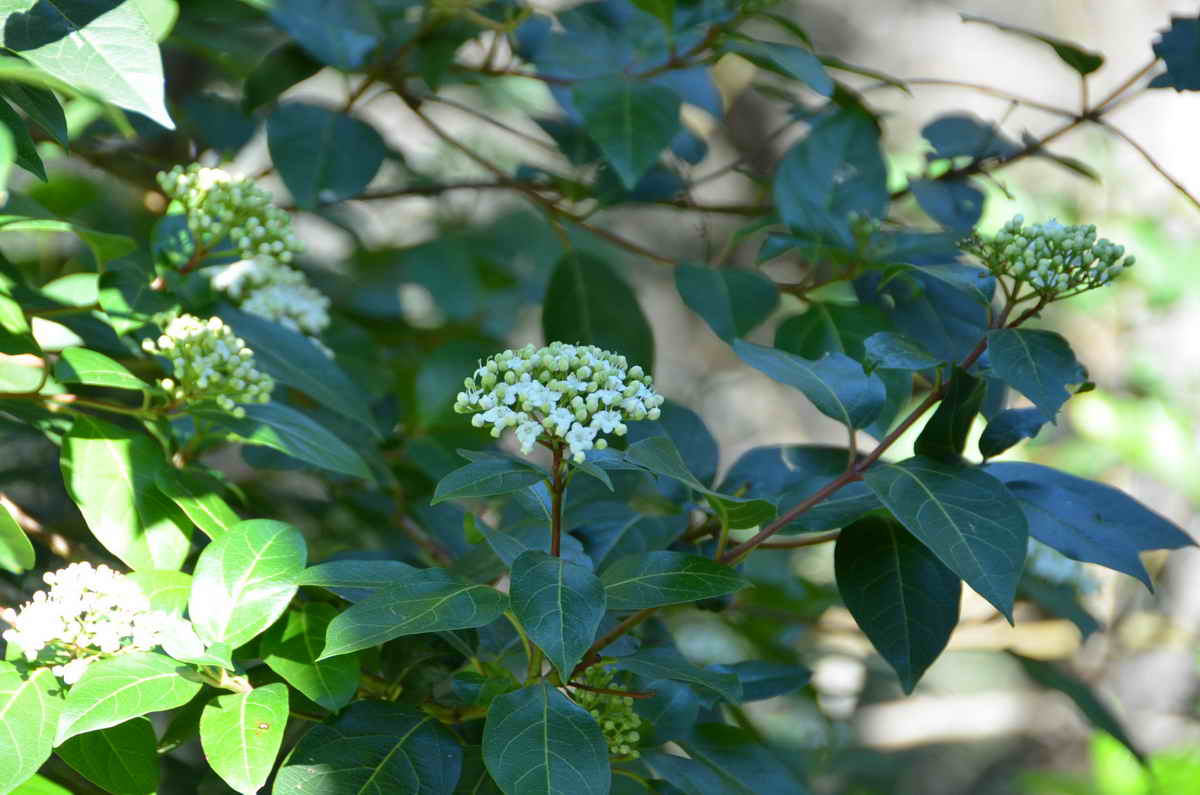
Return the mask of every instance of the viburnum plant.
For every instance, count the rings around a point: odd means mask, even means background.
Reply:
[[[21,2],[0,12],[7,51],[0,90],[0,174],[9,187],[0,232],[0,424],[13,451],[0,498],[4,662],[0,662],[0,792],[173,792],[578,794],[804,792],[822,760],[777,747],[743,705],[781,695],[812,699],[803,633],[829,605],[843,604],[908,694],[946,647],[958,621],[964,582],[1011,622],[1017,603],[1096,628],[1080,598],[1094,563],[1151,582],[1138,553],[1191,544],[1185,532],[1115,488],[1002,454],[1054,421],[1072,394],[1093,387],[1065,337],[1035,324],[1049,305],[1110,284],[1135,262],[1089,226],[1014,218],[995,232],[978,229],[984,198],[978,179],[1026,157],[1091,173],[1046,147],[1079,126],[1116,130],[1105,114],[1148,88],[1200,89],[1200,20],[1173,19],[1148,65],[1093,100],[1087,86],[1104,58],[1075,44],[988,22],[1051,47],[1084,88],[1058,128],[1014,142],[995,124],[954,112],[925,125],[926,164],[893,193],[870,92],[908,84],[822,53],[797,21],[761,3],[604,0],[552,14],[527,3],[110,2],[100,12],[56,4],[61,24]],[[679,300],[744,364],[795,390],[846,432],[846,444],[756,446],[718,477],[718,444],[658,360],[670,359],[618,260],[671,273]],[[769,179],[708,154],[737,92],[783,109],[787,125],[754,144],[794,131]],[[683,253],[634,241],[607,218],[648,205],[725,221],[726,244]],[[1064,667],[1015,655],[1036,683],[1066,692],[1105,730],[1131,745],[1114,714]],[[697,663],[678,619],[706,610],[745,652],[734,665]],[[496,199],[484,213],[447,201],[419,223],[387,201],[435,201],[469,191]],[[804,579],[790,561],[832,543],[836,588]],[[421,143],[382,134],[358,113],[366,102],[415,126]],[[705,204],[709,184],[750,175],[753,186],[744,203]],[[345,79],[345,93],[318,103],[306,87],[318,72]],[[725,85],[723,63],[757,68],[757,82]],[[445,121],[447,110],[473,119],[469,137]],[[271,162],[253,165],[262,126]],[[522,320],[541,313],[540,341]]]

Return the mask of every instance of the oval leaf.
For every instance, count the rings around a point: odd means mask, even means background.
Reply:
[[[745,270],[730,268],[712,269],[681,265],[675,269],[675,285],[684,303],[703,319],[717,336],[727,341],[743,336],[757,326],[773,312],[779,303],[779,292],[774,282],[761,274]]]
[[[206,705],[201,715],[199,725],[201,745],[209,765],[231,788],[245,795],[254,795],[264,784],[271,771],[282,742],[284,730],[289,716],[287,685],[275,683],[247,691],[217,697]]]
[[[360,668],[357,656],[345,656],[317,661],[324,646],[327,628],[337,612],[333,606],[316,602],[308,602],[288,613],[285,620],[275,624],[262,638],[260,647],[264,663],[312,701],[331,711],[337,711],[353,700],[359,684]]]
[[[472,498],[501,495],[521,490],[542,481],[545,476],[543,472],[515,459],[503,458],[485,458],[470,463],[449,473],[438,482],[431,505],[450,499]]]
[[[62,707],[61,686],[49,668],[34,669],[25,680],[11,663],[0,661],[0,758],[6,762],[0,769],[0,792],[10,792],[34,775],[51,754],[54,745],[58,720]]]
[[[1067,386],[1078,384],[1086,380],[1086,372],[1077,360],[1065,338],[1054,332],[1042,330],[1010,329],[998,329],[988,333],[988,353],[993,374],[1023,394],[1039,407],[1047,418],[1053,420],[1062,404],[1071,396]]]
[[[643,175],[657,160],[681,128],[680,112],[681,100],[676,92],[663,86],[619,77],[602,77],[577,82],[571,94],[591,136],[628,189],[633,189]]]
[[[661,679],[684,682],[694,687],[708,692],[730,703],[739,703],[742,699],[741,682],[737,675],[704,669],[693,665],[672,647],[653,647],[617,659],[617,667],[631,672],[648,680]]]
[[[184,512],[193,523],[212,539],[220,537],[242,520],[220,495],[221,485],[216,479],[201,472],[181,470],[170,467],[165,467],[156,474],[155,485]]]
[[[19,574],[35,565],[36,561],[35,551],[29,539],[20,525],[12,515],[4,500],[0,498],[0,567],[15,574]]]
[[[610,610],[633,610],[692,602],[733,592],[749,585],[749,581],[732,569],[705,558],[680,552],[657,551],[642,555],[632,555],[618,559],[602,573],[601,580],[604,585]]]
[[[103,354],[82,348],[75,347],[64,349],[54,367],[54,377],[63,382],[132,390],[145,390],[149,388],[148,384],[135,376],[124,366]]]
[[[68,740],[56,749],[56,753],[72,768],[86,779],[109,792],[133,795],[152,795],[157,791],[159,783],[159,761],[155,731],[148,718],[138,717],[108,728],[77,735]]]
[[[267,123],[268,144],[272,160],[298,206],[309,209],[355,196],[371,182],[383,161],[387,151],[383,139],[373,127],[353,117],[312,105],[288,103],[279,106],[270,116]]]
[[[592,643],[605,612],[606,598],[604,584],[585,567],[537,550],[530,550],[521,554],[512,564],[510,593],[512,611],[521,622],[530,639],[540,647],[558,671],[562,680],[568,680],[575,666]]]

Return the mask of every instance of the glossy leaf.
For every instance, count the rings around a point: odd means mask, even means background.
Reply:
[[[883,407],[887,396],[883,382],[875,375],[865,373],[861,364],[842,354],[830,354],[814,362],[779,350],[736,339],[733,344],[734,351],[745,363],[766,374],[775,380],[796,388],[803,392],[823,414],[850,427],[859,428],[868,424],[878,416]]]
[[[386,146],[381,136],[373,127],[355,118],[313,105],[286,103],[274,110],[267,121],[268,144],[272,160],[298,206],[309,209],[356,196],[371,182],[385,158]]]
[[[634,654],[619,658],[616,664],[618,668],[629,671],[648,680],[661,679],[683,682],[732,703],[741,702],[742,694],[740,679],[734,674],[717,672],[692,665],[672,647],[655,647],[640,650]]]
[[[189,603],[189,615],[200,638],[207,643],[224,642],[235,648],[255,637],[272,624],[281,615],[296,592],[299,574],[305,567],[307,552],[303,537],[294,527],[279,521],[258,519],[243,521],[205,547],[196,563]]]
[[[37,668],[30,672],[28,678],[24,678],[10,662],[0,661],[0,758],[6,762],[0,769],[0,792],[10,792],[34,775],[50,756],[55,743],[57,724],[62,707],[61,686],[49,668]]]
[[[547,682],[543,681],[496,698],[489,709],[483,735],[483,757],[488,770],[505,795],[607,795],[610,788],[611,773],[607,745],[598,723],[590,714]]]
[[[159,783],[159,761],[155,731],[149,719],[138,717],[110,727],[74,736],[57,748],[56,753],[80,775],[108,792],[132,795],[151,795],[157,791]]]
[[[406,705],[376,701],[359,701],[348,707],[332,723],[315,725],[301,739],[280,768],[272,792],[276,795],[311,795],[315,793],[420,793],[424,795],[453,795],[462,770],[463,750],[456,738],[433,717]]]
[[[0,567],[14,574],[19,574],[33,567],[36,562],[35,550],[25,532],[4,503],[0,500]]]
[[[917,457],[896,464],[878,463],[864,474],[865,482],[898,520],[945,564],[1011,621],[1012,604],[1025,559],[1029,529],[1020,506],[1000,481],[980,469]]]
[[[895,670],[906,693],[910,693],[926,669],[943,651],[958,620],[961,591],[961,580],[925,546],[894,521],[883,519],[866,519],[842,529],[835,550],[835,569],[838,587],[846,606],[879,653]]]
[[[60,744],[73,736],[117,725],[146,714],[175,708],[187,702],[199,691],[202,684],[181,674],[189,668],[164,655],[153,652],[132,652],[93,662],[78,681],[69,690],[59,718],[55,745]]]
[[[285,619],[277,623],[263,635],[260,648],[264,663],[312,701],[331,711],[337,711],[353,700],[359,684],[360,666],[357,657],[349,655],[318,661],[325,642],[327,627],[337,612],[333,606],[317,602],[307,602],[287,613]]]
[[[1010,33],[1048,45],[1063,62],[1081,75],[1085,76],[1099,69],[1104,64],[1104,56],[1088,50],[1078,45],[1046,34],[972,14],[960,13],[963,22],[976,22],[986,24],[1005,32]]]
[[[23,119],[6,101],[0,98],[0,124],[6,128],[12,138],[15,149],[15,163],[40,179],[46,182],[46,174],[44,165],[37,151],[36,145]]]
[[[943,396],[934,413],[929,419],[914,444],[915,454],[933,459],[953,462],[960,460],[966,444],[967,437],[984,398],[985,383],[956,366]]]
[[[488,586],[466,582],[440,568],[418,570],[383,588],[334,617],[328,626],[325,647],[318,661],[377,645],[392,639],[408,635],[485,626],[498,618],[507,607],[507,596]]]
[[[882,369],[923,370],[940,365],[941,361],[926,351],[921,346],[894,332],[879,332],[864,340],[865,355],[874,367]]]
[[[518,460],[507,458],[486,458],[471,462],[447,475],[438,482],[431,504],[437,504],[446,500],[495,496],[521,490],[540,482],[546,477],[544,472]]]
[[[757,272],[732,268],[713,269],[681,265],[675,268],[675,285],[684,303],[703,319],[718,337],[727,341],[744,335],[757,326],[773,312],[779,303],[779,292],[773,281]]]
[[[1104,484],[1079,478],[1038,464],[1013,462],[995,462],[984,467],[985,471],[1002,481],[1023,510],[1032,536],[1072,559],[1098,564],[1134,576],[1151,588],[1150,578],[1139,558],[1139,551],[1154,549],[1172,549],[1193,545],[1193,540],[1176,525],[1119,490]]]
[[[1024,439],[1034,439],[1048,420],[1039,408],[1016,408],[1003,410],[991,418],[981,435],[978,446],[981,455],[986,459],[999,455]]]
[[[124,366],[103,354],[83,348],[72,347],[64,349],[54,367],[54,378],[66,383],[77,383],[95,386],[144,391],[149,388],[148,384],[134,375]]]
[[[164,104],[164,81],[160,54],[151,30],[136,3],[96,0],[68,3],[37,0],[5,0],[0,6],[0,16],[4,17],[3,45],[40,69],[79,90],[121,107],[141,113],[168,129],[174,126]]]
[[[201,745],[208,763],[224,782],[237,792],[252,795],[258,792],[270,774],[281,745],[289,715],[287,686],[279,682],[241,692],[218,696],[204,708],[199,725]]]
[[[618,77],[600,77],[578,82],[574,87],[572,97],[592,137],[620,177],[626,188],[633,189],[642,176],[657,160],[681,128],[680,111],[681,100],[676,92],[661,85]]]
[[[587,252],[570,250],[557,262],[548,284],[543,304],[542,329],[546,340],[591,344],[626,356],[630,364],[639,364],[649,373],[653,368],[654,342],[651,329],[632,290],[607,262]]]
[[[672,551],[657,551],[642,555],[632,555],[618,559],[605,569],[601,576],[610,610],[633,610],[692,602],[731,593],[748,585],[749,581],[730,568],[703,557]]]
[[[171,467],[165,467],[156,474],[155,483],[159,490],[173,501],[197,527],[212,539],[219,538],[242,520],[219,494],[220,485],[216,479],[197,471],[182,470]]]
[[[298,584],[325,588],[351,602],[361,601],[375,591],[394,583],[406,575],[415,571],[414,567],[398,561],[380,560],[351,560],[330,561],[307,568],[298,577]]]
[[[93,535],[111,553],[132,569],[179,569],[189,552],[190,524],[175,505],[156,488],[155,481],[158,472],[167,466],[161,447],[147,435],[126,429],[89,416],[78,416],[63,443],[61,463],[65,485],[82,513]]]
[[[512,564],[510,592],[513,613],[521,621],[529,638],[541,648],[564,680],[568,680],[574,668],[595,639],[597,630],[605,614],[606,593],[604,584],[585,567],[536,550],[531,550],[522,554]]]
[[[1070,396],[1067,386],[1078,384],[1086,380],[1086,372],[1076,359],[1067,341],[1060,335],[1052,331],[1019,329],[1000,329],[989,332],[988,353],[993,374],[1026,396],[1041,409],[1047,418],[1053,419],[1062,405]]]

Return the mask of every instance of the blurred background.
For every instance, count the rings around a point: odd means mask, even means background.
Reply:
[[[1189,549],[1146,556],[1156,590],[1104,568],[1059,566],[1056,575],[1076,589],[1101,627],[1085,639],[1076,624],[1026,606],[1012,628],[981,599],[969,597],[950,647],[908,698],[835,598],[831,544],[789,554],[792,575],[771,596],[729,608],[769,622],[773,608],[800,622],[787,643],[814,672],[811,686],[797,694],[747,705],[747,721],[783,746],[807,750],[814,791],[849,795],[1007,793],[1123,795],[1200,792],[1200,633],[1200,551]],[[1070,400],[1060,421],[1004,457],[1038,462],[1118,486],[1200,538],[1200,211],[1127,142],[1105,130],[1084,126],[1054,142],[1053,152],[1077,158],[1102,177],[1096,181],[1042,159],[1026,159],[989,179],[982,229],[991,232],[1011,216],[1096,224],[1100,233],[1137,255],[1138,265],[1112,286],[1054,306],[1041,321],[1068,337],[1097,387]],[[398,416],[417,416],[402,455],[428,474],[443,451],[421,435],[454,420],[432,383],[503,344],[540,343],[539,300],[560,247],[552,229],[513,193],[464,189],[358,202],[296,217],[310,277],[333,297],[340,314],[329,343],[346,367],[379,395],[399,389]],[[909,93],[863,76],[849,80],[886,119],[889,170],[896,188],[920,169],[928,147],[919,130],[942,113],[964,110],[997,124],[1015,141],[1060,124],[1056,117],[962,85],[924,84],[918,79],[980,84],[1071,110],[1080,105],[1079,81],[1046,47],[959,19],[963,11],[1057,35],[1104,54],[1107,64],[1089,80],[1092,96],[1102,96],[1152,59],[1151,44],[1173,13],[1196,15],[1196,2],[1047,0],[942,3],[811,0],[776,7],[810,32],[817,50],[909,82]],[[93,149],[47,158],[51,181],[22,188],[54,212],[103,228],[146,233],[162,198],[147,189],[146,174],[194,155],[254,175],[270,166],[263,130],[231,110],[245,73],[265,52],[256,27],[218,24],[220,2],[185,2],[164,12],[166,73],[182,124],[200,142],[188,151],[166,137],[137,154]],[[611,248],[605,254],[622,264],[655,331],[657,387],[672,400],[699,413],[718,443],[722,472],[749,448],[767,444],[843,441],[843,432],[784,387],[747,368],[680,301],[668,267]],[[789,121],[787,108],[745,88],[765,75],[729,59],[715,67],[728,112],[722,126],[696,113],[693,128],[707,132],[708,155],[689,168],[704,204],[754,205],[769,200],[758,183],[805,128]],[[457,139],[508,169],[520,164],[562,166],[541,144],[547,135],[528,117],[553,113],[555,105],[543,83],[517,79],[445,87],[425,109]],[[232,455],[218,461],[246,491],[336,550],[348,536],[386,549],[395,542],[362,505],[340,500],[318,479],[300,471],[253,472]],[[643,206],[600,213],[594,222],[675,261],[711,261],[722,255],[740,267],[754,267],[758,242],[735,237],[747,219]],[[1142,91],[1109,118],[1193,195],[1200,194],[1200,94]],[[382,132],[393,153],[374,185],[413,184],[414,175],[444,183],[487,179],[490,174],[428,132],[394,96],[366,95],[356,111]],[[1006,650],[1069,664],[1103,696],[1153,762],[1143,769],[1121,745],[1094,731],[1065,696],[1036,689]],[[8,439],[21,453],[2,477],[13,495],[49,525],[71,522],[44,441]],[[699,663],[734,663],[748,656],[747,637],[731,630],[723,614],[687,609],[668,615],[685,652]],[[0,240],[8,258],[42,261],[47,276],[70,272],[75,253],[40,242]],[[289,90],[285,98],[339,103],[351,88],[346,76],[327,68]],[[378,378],[377,362],[355,353],[368,338],[391,346],[391,380]],[[778,314],[755,335],[768,344],[778,324],[806,307],[787,297]],[[764,266],[779,281],[794,281],[799,265],[782,258]],[[911,199],[894,207],[898,218],[933,228]],[[287,511],[297,500],[326,506],[314,514]],[[284,184],[268,173],[262,180],[286,203]],[[514,128],[509,134],[479,120],[480,114]],[[426,356],[419,368],[402,364],[408,355]],[[458,58],[477,57],[469,43]],[[890,455],[907,455],[903,439]]]

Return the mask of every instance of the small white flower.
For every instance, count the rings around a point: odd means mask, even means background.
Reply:
[[[173,370],[172,377],[160,379],[159,385],[177,402],[192,403],[213,400],[228,411],[237,403],[263,403],[268,402],[275,383],[270,376],[255,369],[252,353],[220,318],[214,317],[205,320],[186,314],[172,319],[157,341],[145,340],[142,347],[148,352],[162,356],[172,362]]]

